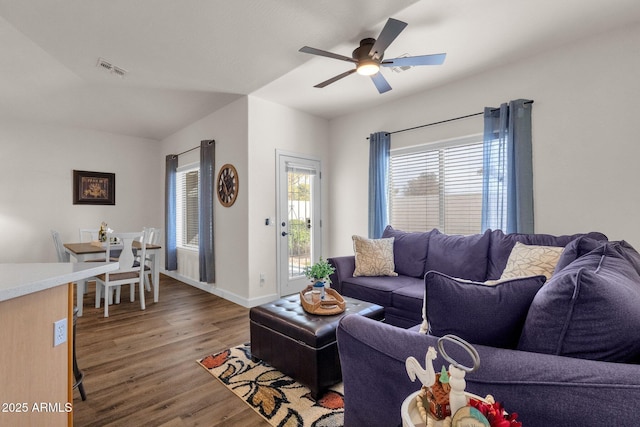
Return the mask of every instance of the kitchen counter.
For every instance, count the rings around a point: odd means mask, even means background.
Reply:
[[[37,425],[52,427],[73,427],[73,298],[73,282],[118,269],[118,263],[87,262],[83,263],[34,263],[0,264],[0,343],[0,361],[0,396],[4,406],[0,412],[0,426],[25,427]],[[55,325],[66,319],[66,329],[61,339]]]
[[[85,263],[28,263],[0,264],[0,301],[4,301],[82,279],[118,269],[118,263],[111,263],[87,262]]]

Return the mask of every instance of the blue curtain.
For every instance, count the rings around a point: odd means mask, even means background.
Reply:
[[[486,107],[484,113],[484,143],[482,229],[500,229],[508,233],[534,233],[532,147],[531,120],[532,101],[520,99],[503,104],[498,108]]]
[[[165,184],[165,269],[169,271],[173,270],[177,270],[177,256],[176,233],[176,173],[178,165],[178,155],[171,154],[166,157]]]
[[[215,141],[211,140],[201,141],[200,152],[200,178],[199,185],[200,192],[199,199],[199,274],[201,282],[211,283],[215,283],[214,230],[214,201],[216,196],[215,155]]]
[[[388,222],[387,194],[388,186],[389,155],[390,149],[390,134],[387,132],[378,132],[370,135],[369,176],[369,207],[368,230],[369,238],[380,238]]]

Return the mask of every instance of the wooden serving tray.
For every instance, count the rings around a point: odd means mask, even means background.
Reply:
[[[311,292],[313,288],[310,284],[309,286],[300,292],[300,299],[303,309],[310,314],[323,315],[335,315],[344,312],[346,304],[342,296],[336,291],[330,288],[325,288],[325,299],[314,303],[311,299]]]

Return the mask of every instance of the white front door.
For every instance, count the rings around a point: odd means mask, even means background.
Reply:
[[[321,239],[321,221],[320,214],[321,210],[320,185],[321,174],[320,161],[291,153],[277,152],[278,164],[278,189],[277,194],[278,202],[276,227],[278,234],[278,242],[277,246],[278,256],[278,280],[281,296],[292,294],[301,291],[311,282],[303,275],[304,268],[309,266],[319,258],[322,250]]]

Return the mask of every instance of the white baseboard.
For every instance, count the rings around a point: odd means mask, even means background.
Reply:
[[[280,297],[276,294],[272,294],[270,295],[250,299],[248,304],[247,307],[253,307],[268,303],[276,300]]]
[[[202,290],[230,301],[247,308],[258,306],[275,300],[279,298],[277,294],[268,295],[256,298],[248,299],[231,292],[217,288],[215,285],[197,281],[179,274],[174,271],[169,271],[163,270],[162,273],[172,278]]]

